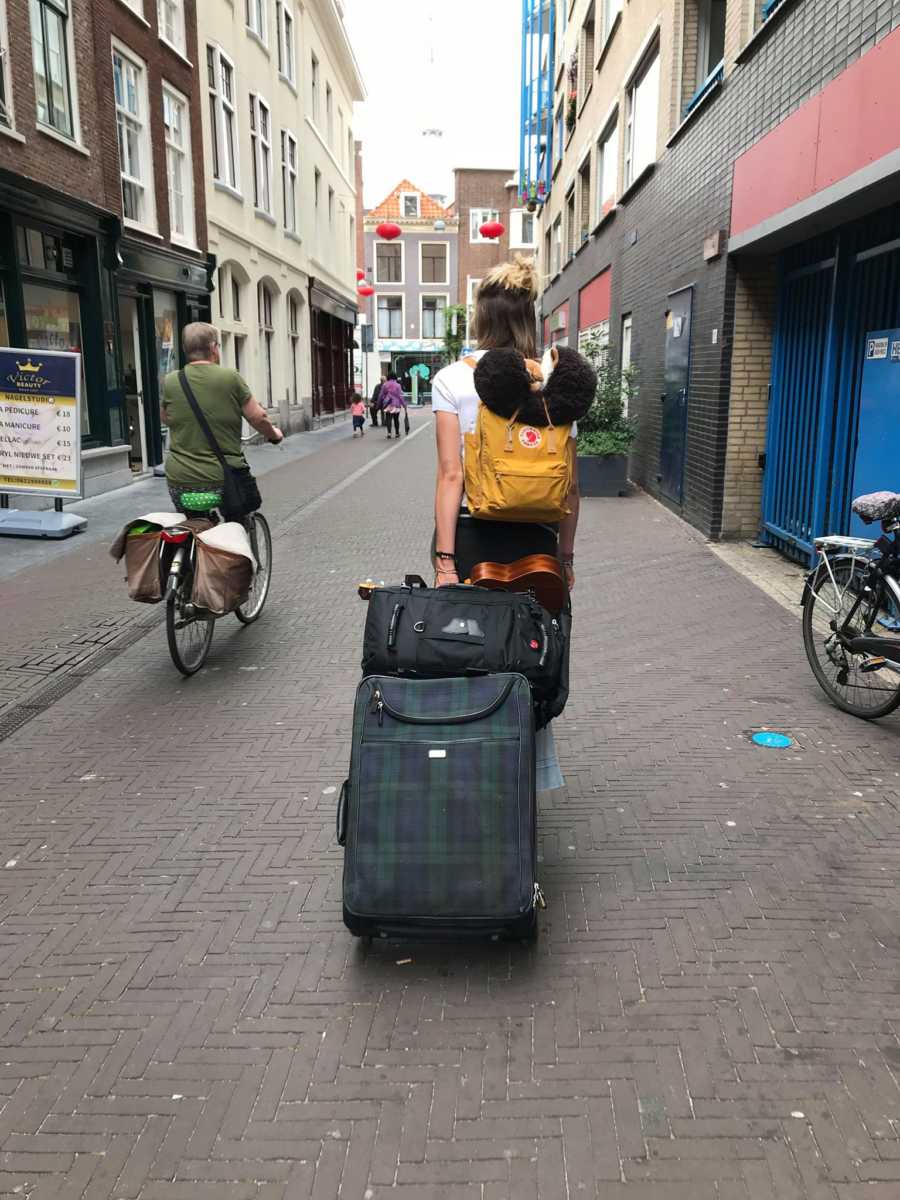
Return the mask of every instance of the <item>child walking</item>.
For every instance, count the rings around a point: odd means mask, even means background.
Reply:
[[[351,413],[354,439],[358,435],[362,437],[365,431],[365,420],[366,406],[361,396],[358,392],[354,392],[350,409]]]

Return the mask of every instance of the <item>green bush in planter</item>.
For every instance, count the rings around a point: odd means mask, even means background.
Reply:
[[[639,390],[637,368],[629,367],[623,371],[607,363],[608,348],[592,336],[581,349],[597,371],[597,386],[594,401],[589,411],[578,423],[577,454],[584,456],[608,456],[628,453],[637,433],[637,418],[625,415],[626,408],[631,411]]]

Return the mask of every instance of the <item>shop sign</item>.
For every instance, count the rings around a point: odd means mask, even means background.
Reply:
[[[80,353],[2,348],[0,352],[0,493],[21,493],[74,498],[81,496],[81,465],[80,442],[81,414],[81,382]]]

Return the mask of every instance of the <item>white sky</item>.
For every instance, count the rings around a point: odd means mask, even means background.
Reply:
[[[404,176],[429,193],[439,192],[453,198],[453,167],[487,167],[518,170],[521,30],[521,0],[344,0],[346,26],[366,85],[368,100],[355,108],[354,135],[363,141],[364,205],[374,208]],[[429,128],[443,129],[443,137],[421,136]]]

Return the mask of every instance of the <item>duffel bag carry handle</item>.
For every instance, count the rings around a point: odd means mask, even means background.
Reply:
[[[347,797],[349,780],[345,780],[342,785],[339,797],[336,815],[336,839],[339,845],[343,847],[346,843],[347,821],[347,812],[348,802]]]
[[[428,587],[424,579],[419,574],[406,574],[404,581],[404,586],[411,589],[419,588],[424,589]]]

